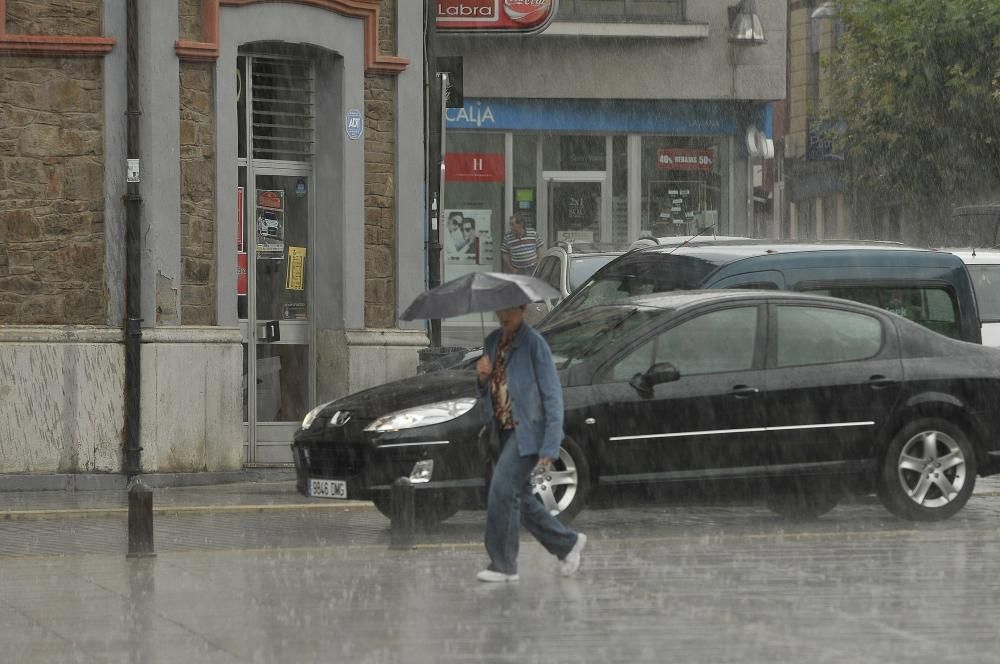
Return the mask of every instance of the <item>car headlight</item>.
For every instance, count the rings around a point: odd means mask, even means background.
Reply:
[[[321,404],[307,413],[302,421],[301,426],[302,429],[308,430],[311,426],[316,418],[327,404]]]
[[[366,427],[365,431],[384,432],[432,425],[450,421],[463,415],[473,408],[477,402],[477,398],[470,397],[438,402],[402,410],[378,418]]]

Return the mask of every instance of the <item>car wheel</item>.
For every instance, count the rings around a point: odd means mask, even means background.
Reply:
[[[810,520],[815,519],[831,511],[840,502],[840,493],[835,487],[827,486],[823,483],[813,486],[807,486],[803,483],[796,482],[793,486],[776,487],[767,494],[765,501],[769,509],[786,518],[794,520]]]
[[[459,509],[457,500],[440,492],[427,492],[423,495],[417,490],[414,499],[414,517],[416,525],[423,528],[435,525],[453,516]],[[384,495],[376,496],[372,500],[377,509],[385,516],[391,520],[393,515],[391,493],[387,491]]]
[[[532,478],[534,494],[551,513],[556,516],[564,523],[569,523],[583,508],[590,491],[590,471],[588,462],[581,448],[572,440],[567,438],[563,440],[559,453],[559,459],[554,461],[549,471]]]
[[[936,418],[925,418],[907,425],[897,433],[889,444],[881,469],[878,495],[887,509],[898,516],[911,520],[930,521],[947,519],[962,509],[973,492],[977,471],[975,452],[963,431],[949,422]]]

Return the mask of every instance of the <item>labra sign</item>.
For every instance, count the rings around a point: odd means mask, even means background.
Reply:
[[[436,5],[436,28],[442,32],[451,33],[469,32],[526,33],[540,32],[548,25],[556,14],[558,0],[433,0]]]

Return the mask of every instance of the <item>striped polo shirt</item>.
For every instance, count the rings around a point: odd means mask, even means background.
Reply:
[[[519,238],[511,231],[505,233],[502,241],[501,252],[509,254],[512,266],[519,270],[526,270],[534,267],[537,261],[537,254],[539,243],[536,231],[530,228],[526,228],[523,237]]]

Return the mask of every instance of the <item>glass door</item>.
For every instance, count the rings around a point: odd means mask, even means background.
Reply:
[[[245,231],[248,259],[248,287],[252,297],[248,297],[244,333],[244,356],[245,376],[250,389],[245,390],[244,403],[248,426],[247,462],[260,464],[292,462],[289,445],[295,429],[314,401],[314,382],[313,334],[309,277],[311,210],[307,169],[298,174],[292,166],[280,170],[256,168],[253,174],[254,188],[243,195],[247,202]]]
[[[609,231],[606,227],[603,210],[603,199],[605,184],[602,172],[600,180],[574,180],[550,179],[548,186],[548,233],[547,244],[551,246],[558,242],[590,244],[610,241]]]

